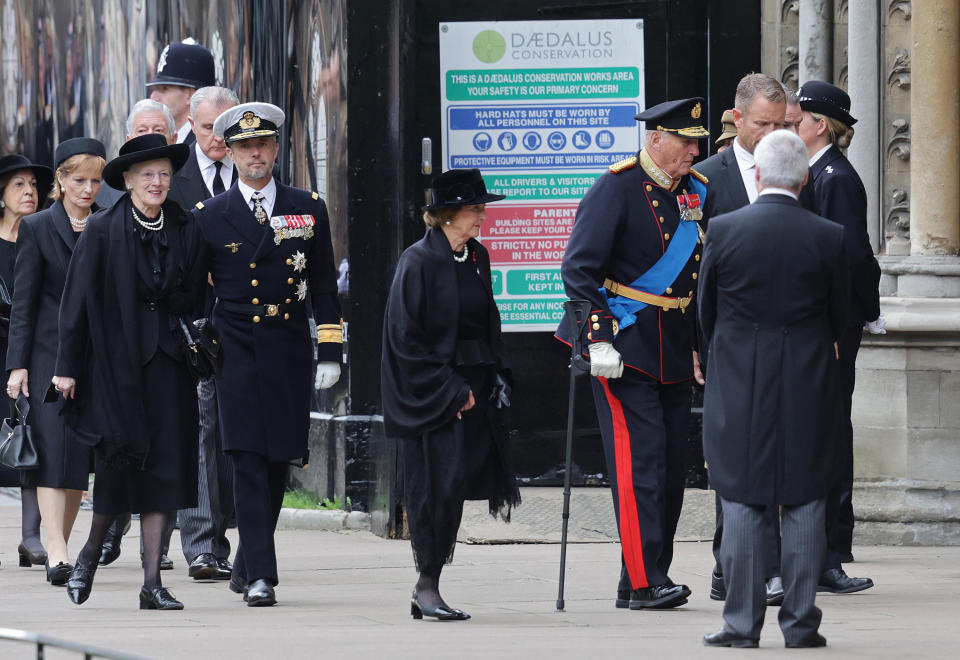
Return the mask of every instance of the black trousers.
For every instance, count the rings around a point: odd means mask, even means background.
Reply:
[[[285,462],[269,462],[266,457],[253,452],[231,451],[229,455],[233,466],[234,476],[234,496],[239,536],[239,541],[233,566],[234,575],[249,582],[259,579],[266,579],[274,585],[279,583],[274,535],[285,492],[289,464]]]
[[[608,469],[621,544],[622,563],[618,592],[667,583],[673,552],[673,541],[683,501],[685,457],[692,394],[690,382],[663,384],[628,367],[619,379],[591,378],[593,391]]]
[[[842,416],[838,421],[840,429],[837,453],[839,463],[836,473],[836,481],[827,496],[825,518],[827,541],[827,549],[824,565],[824,569],[841,568],[841,557],[851,552],[854,518],[852,503],[853,469],[853,433],[851,417],[853,392],[855,387],[855,365],[862,338],[863,330],[859,324],[846,329],[839,340],[839,360],[842,403],[837,413]]]

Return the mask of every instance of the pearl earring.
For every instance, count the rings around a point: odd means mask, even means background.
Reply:
[[[450,225],[451,223],[451,221],[447,220],[449,221],[445,221],[444,225]]]
[[[6,205],[4,201],[0,200],[0,209],[6,208],[5,207]]]

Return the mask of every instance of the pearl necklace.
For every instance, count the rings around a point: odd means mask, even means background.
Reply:
[[[458,255],[455,251],[453,257],[455,262],[459,263],[463,263],[467,260],[469,253],[469,248],[468,244],[465,244],[463,250],[462,256]]]
[[[162,208],[159,217],[156,221],[147,222],[141,219],[137,212],[135,207],[132,207],[133,218],[144,228],[150,231],[158,231],[164,228],[164,214]]]
[[[72,227],[78,231],[82,231],[87,224],[90,214],[89,214],[83,218],[75,218],[68,215],[68,218]]]

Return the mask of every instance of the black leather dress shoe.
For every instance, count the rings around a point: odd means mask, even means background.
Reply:
[[[861,591],[873,587],[875,583],[869,578],[852,578],[846,575],[842,568],[833,568],[825,571],[820,578],[817,588],[817,592],[824,592],[842,594],[847,594]]]
[[[720,647],[749,648],[757,648],[759,645],[759,640],[753,638],[743,637],[736,634],[725,629],[722,629],[716,632],[703,636],[703,642],[705,646]]]
[[[218,580],[227,580],[231,579],[232,573],[232,564],[226,558],[216,558],[217,568],[217,573],[213,579]]]
[[[118,523],[111,524],[101,549],[101,555],[99,561],[99,565],[108,565],[116,560],[120,555],[122,537],[129,531],[131,523],[131,518],[127,516],[122,526],[118,530]]]
[[[710,599],[720,601],[724,601],[726,597],[726,589],[724,579],[715,566],[711,575],[711,580]]]
[[[786,648],[814,648],[825,647],[827,644],[827,640],[821,635],[815,632],[800,640],[793,642],[785,642]]]
[[[271,606],[277,603],[273,586],[266,580],[261,578],[255,580],[248,585],[244,594],[244,599],[249,607],[258,607]]]
[[[228,586],[231,591],[238,594],[244,594],[247,586],[247,582],[245,578],[235,574],[230,577]]]
[[[784,591],[781,576],[775,576],[766,581],[766,606],[781,606],[784,598]]]
[[[625,609],[629,607],[629,603],[631,591],[629,590],[618,590],[616,599],[615,603],[615,607]]]
[[[89,597],[92,590],[92,586],[97,566],[88,567],[83,565],[78,562],[74,567],[66,583],[66,588],[68,596],[73,603],[79,605],[85,602]]]
[[[73,569],[71,564],[63,562],[59,562],[56,566],[51,567],[49,563],[45,564],[46,572],[46,580],[55,586],[62,586],[66,584]]]
[[[676,607],[686,603],[691,591],[686,585],[671,584],[659,585],[633,590],[629,601],[629,609],[633,610],[646,609],[666,609]]]
[[[200,553],[190,564],[188,568],[188,576],[196,580],[214,579],[217,575],[218,571],[217,558],[211,553]]]
[[[180,610],[184,609],[183,603],[176,599],[172,593],[166,587],[155,587],[149,588],[144,585],[141,589],[139,598],[141,610],[147,609],[152,610]]]
[[[162,554],[160,558],[160,562],[159,567],[160,570],[173,570],[174,566],[173,562],[166,554]]]
[[[411,599],[411,615],[414,619],[421,620],[424,616],[438,619],[442,621],[467,620],[472,617],[459,609],[451,608],[445,604],[438,606],[428,606],[423,604],[420,600],[417,592],[413,591]]]
[[[29,567],[33,565],[45,565],[48,560],[47,554],[41,546],[40,551],[33,551],[26,546],[22,541],[18,546],[19,564],[20,567]]]

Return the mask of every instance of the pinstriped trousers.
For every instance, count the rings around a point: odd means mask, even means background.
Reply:
[[[198,507],[180,510],[178,516],[183,553],[187,561],[191,562],[202,553],[211,553],[217,558],[228,559],[230,555],[230,544],[226,536],[227,525],[234,512],[233,477],[231,465],[221,449],[215,381],[211,379],[199,381],[198,391],[200,431],[199,444]]]
[[[721,563],[727,591],[723,614],[726,629],[742,637],[759,639],[766,609],[765,587],[766,577],[763,536],[765,506],[748,505],[721,498],[724,521],[724,529],[720,552]],[[816,591],[826,545],[825,526],[825,498],[795,506],[783,506],[781,512],[782,552],[781,560],[784,600],[779,612],[779,623],[786,642],[793,643],[807,638],[818,630],[822,614],[815,604]]]

